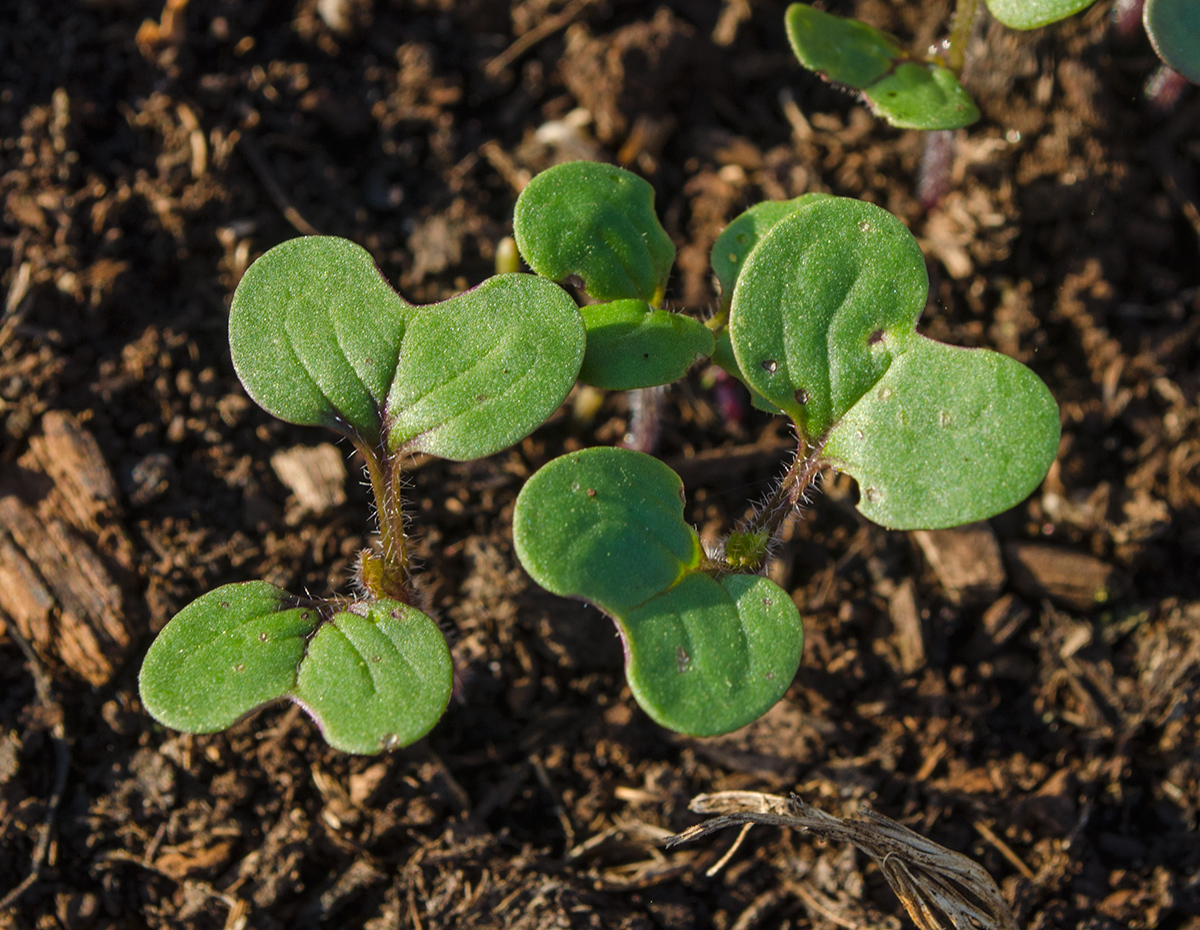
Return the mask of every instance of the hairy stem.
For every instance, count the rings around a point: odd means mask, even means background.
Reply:
[[[365,462],[375,502],[378,525],[380,553],[372,570],[363,569],[361,580],[372,594],[411,603],[412,597],[408,584],[409,568],[403,517],[401,473],[397,462],[386,454],[381,458],[374,449],[356,440],[354,444]]]
[[[777,539],[787,522],[802,502],[805,494],[825,464],[820,456],[824,443],[823,438],[804,455],[802,447],[777,487],[758,511],[742,528],[743,533],[765,533],[770,540]]]

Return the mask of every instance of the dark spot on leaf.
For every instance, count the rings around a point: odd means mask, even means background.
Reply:
[[[869,335],[867,342],[868,346],[873,346],[882,342],[884,337],[884,331],[881,329],[877,329]]]
[[[643,355],[644,359],[648,359],[649,357],[649,353],[644,353]]]
[[[794,395],[797,402],[802,405],[807,404],[809,399],[809,395],[807,391],[801,388],[796,390]]]
[[[303,620],[308,620],[310,615],[308,611],[303,611],[299,617]]]
[[[773,601],[769,598],[765,598],[761,601],[764,607],[770,609],[773,605]]]
[[[235,672],[244,672],[245,668],[244,664],[238,663],[238,664],[232,667]]]
[[[228,602],[221,602],[221,605],[220,605],[222,609],[229,609],[230,607],[230,603]]]
[[[377,663],[382,661],[382,656],[377,654],[376,654],[371,657],[373,662]]]
[[[487,400],[487,396],[484,394],[478,394],[476,400],[476,404],[482,404]]]
[[[777,371],[778,367],[776,360],[772,359],[762,361],[761,366],[767,373],[772,374]]]
[[[262,631],[259,635],[259,640],[264,643],[268,641],[270,635],[266,631]]]
[[[593,498],[597,495],[596,489],[592,488],[588,488],[586,493],[589,498]]]
[[[397,609],[393,608],[390,612],[390,616],[394,619],[399,619],[402,613]]]
[[[768,671],[765,675],[766,680],[774,680],[775,676],[774,671]]]
[[[865,497],[867,501],[873,503],[877,502],[881,499],[882,495],[881,491],[878,488],[870,487],[865,490]]]
[[[373,359],[369,357],[364,358],[364,363],[369,366],[373,366]]]

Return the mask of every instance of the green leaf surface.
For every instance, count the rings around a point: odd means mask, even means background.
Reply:
[[[315,236],[292,239],[271,249],[249,267],[234,293],[229,320],[229,337],[234,368],[251,398],[271,414],[292,423],[324,426],[346,434],[356,433],[373,446],[382,439],[381,411],[391,383],[407,321],[415,310],[386,283],[367,251],[343,238]]]
[[[961,86],[953,72],[935,62],[922,61],[907,53],[895,37],[859,21],[828,14],[801,2],[788,7],[785,16],[785,27],[794,52],[801,64],[828,80],[862,92],[877,113],[897,127],[930,130],[958,128],[976,122],[980,114],[975,104]]]
[[[301,667],[293,695],[314,717],[329,745],[348,753],[371,754],[412,743],[427,733],[443,715],[451,693],[453,669],[445,638],[433,620],[418,610],[395,601],[382,600],[371,603],[367,617],[348,611],[339,612],[315,634]]]
[[[506,274],[492,278],[475,288],[440,303],[417,308],[403,340],[395,378],[387,398],[387,441],[390,452],[423,452],[462,462],[497,452],[528,435],[553,412],[571,390],[585,353],[585,334],[578,308],[567,293],[552,283],[527,274]]]
[[[1194,83],[1200,83],[1200,3],[1195,0],[1146,0],[1143,10],[1143,22],[1155,51],[1168,66]]]
[[[929,286],[923,258],[916,240],[896,217],[873,205],[847,198],[826,198],[779,221],[749,256],[734,292],[729,330],[736,361],[750,388],[795,420],[803,436],[814,442],[876,383],[891,363],[893,342],[883,335],[910,332],[925,303]]]
[[[1017,504],[1041,482],[1057,450],[1060,418],[1051,394],[1034,373],[1016,361],[987,350],[950,347],[919,336],[914,329],[928,290],[924,263],[915,239],[892,214],[860,201],[837,198],[821,201],[780,221],[751,254],[735,288],[729,330],[736,361],[751,387],[791,416],[808,443],[824,442],[822,457],[856,477],[860,485],[860,510],[870,519],[893,528],[938,528],[985,518]]]
[[[636,700],[656,722],[670,729],[695,736],[709,736],[729,732],[756,720],[784,695],[800,663],[803,635],[799,613],[788,594],[767,578],[755,575],[727,575],[715,578],[700,572],[690,572],[675,586],[618,620],[626,643],[628,680]]]
[[[755,720],[781,698],[799,666],[803,625],[790,596],[771,581],[758,575],[708,575],[702,568],[698,535],[683,519],[682,483],[677,475],[653,457],[623,449],[594,448],[560,457],[536,472],[519,495],[514,516],[514,536],[518,557],[534,579],[553,593],[587,599],[614,617],[625,644],[628,679],[636,699],[655,721],[679,732],[702,736],[727,732]]]
[[[670,383],[684,376],[697,358],[709,356],[713,350],[713,336],[704,324],[691,317],[651,307],[643,300],[628,299],[585,306],[581,311],[587,338],[586,351],[578,377],[583,383],[610,390],[627,390]]]
[[[587,294],[597,302],[638,298],[659,306],[675,256],[675,247],[654,213],[654,192],[650,184],[638,176],[611,165],[580,161],[557,165],[536,175],[522,191],[514,211],[514,235],[525,262],[538,274],[561,283],[575,275],[582,280]]]
[[[685,572],[700,563],[701,548],[697,532],[683,520],[683,482],[670,468],[651,456],[614,448],[595,447],[564,455],[543,466],[524,486],[518,497],[513,520],[514,541],[518,557],[534,580],[552,593],[583,598],[614,615],[626,613],[675,584]]]
[[[981,117],[978,108],[951,70],[936,64],[910,61],[898,63],[894,71],[862,90],[876,113],[898,128],[926,130],[944,130],[964,127],[977,121]]]
[[[1037,28],[1062,20],[1090,6],[1096,0],[986,0],[989,11],[997,20],[1013,29],[1026,30]]]
[[[728,374],[742,383],[748,390],[753,407],[773,415],[783,415],[784,411],[769,402],[750,385],[745,375],[741,370],[734,355],[728,328],[727,326],[716,336],[714,350],[711,360]]]
[[[487,455],[518,441],[543,422],[569,392],[583,357],[585,337],[577,306],[561,288],[531,275],[504,274],[443,302],[425,306],[409,305],[389,286],[364,248],[336,237],[305,237],[287,241],[264,254],[248,269],[234,295],[230,318],[230,343],[235,369],[251,397],[269,412],[292,423],[326,426],[376,447],[385,441],[391,452],[424,452],[465,461]]]
[[[942,528],[984,519],[1013,507],[1031,493],[1044,478],[1056,454],[1060,432],[1059,410],[1047,387],[1028,367],[993,351],[949,346],[918,336],[912,339],[874,389],[866,394],[837,425],[823,451],[828,460],[857,479],[860,489],[859,509],[869,520],[893,529]]]
[[[395,601],[360,602],[353,607],[367,616],[328,603],[302,600],[266,582],[256,581],[223,586],[191,602],[164,627],[148,652],[138,679],[143,706],[161,723],[186,732],[205,733],[225,729],[262,704],[287,697],[298,702],[315,718],[330,745],[343,751],[368,754],[414,742],[435,724],[448,704],[453,669],[444,637],[433,621],[418,610]]]
[[[258,706],[286,696],[295,684],[298,668],[304,655],[308,638],[323,621],[318,610],[310,606],[297,606],[297,599],[269,583],[254,581],[222,586],[191,602],[163,628],[146,655],[139,677],[140,696],[147,711],[164,725],[187,732],[206,733],[224,729]]]
[[[787,201],[764,201],[750,207],[733,220],[716,239],[710,254],[710,263],[720,285],[722,295],[731,295],[738,275],[747,257],[761,238],[780,220],[806,205],[831,195],[819,193],[808,193]]]

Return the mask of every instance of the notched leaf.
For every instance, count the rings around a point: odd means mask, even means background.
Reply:
[[[637,298],[659,306],[675,256],[675,247],[654,213],[654,192],[650,184],[638,176],[612,165],[580,161],[557,165],[536,175],[520,194],[514,212],[514,235],[525,262],[538,274],[560,283],[575,275],[582,280],[586,294],[598,302]]]
[[[684,315],[654,308],[642,300],[630,299],[586,306],[581,310],[587,335],[587,348],[578,379],[584,383],[609,390],[626,390],[667,384],[681,378],[698,358],[712,355],[714,343],[712,334],[700,321]]]

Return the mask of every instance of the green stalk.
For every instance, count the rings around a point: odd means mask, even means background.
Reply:
[[[399,466],[387,457],[381,459],[374,449],[355,439],[354,445],[365,461],[375,503],[379,534],[379,554],[364,553],[360,581],[374,596],[389,598],[411,604],[412,595],[408,585],[409,570],[403,520],[401,475]]]
[[[956,75],[961,74],[965,61],[966,48],[969,43],[972,27],[978,8],[979,0],[956,0],[956,4],[951,33],[946,42],[946,64]]]

